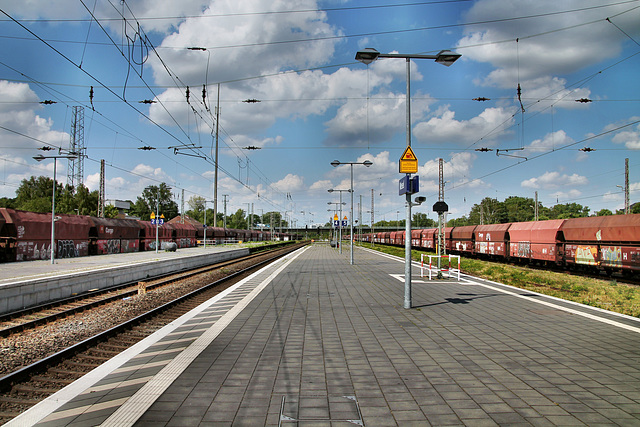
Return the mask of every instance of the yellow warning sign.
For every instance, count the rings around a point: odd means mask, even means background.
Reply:
[[[399,164],[399,173],[405,173],[410,174],[418,172],[418,160],[410,146],[407,146],[400,159]]]
[[[155,217],[156,217],[154,212],[151,212],[150,217],[151,219],[155,219]]]
[[[336,214],[335,214],[333,219],[335,220],[333,221],[338,221],[339,219],[338,215]]]

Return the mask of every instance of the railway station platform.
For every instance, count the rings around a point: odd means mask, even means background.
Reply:
[[[491,282],[464,277],[460,281],[419,279],[417,267],[413,269],[413,309],[404,309],[404,260],[363,249],[356,249],[354,266],[349,264],[349,253],[319,244],[305,247],[264,268],[114,358],[7,424],[11,426],[131,426],[277,425],[281,426],[504,425],[640,425],[640,320]]]
[[[179,249],[175,252],[151,251],[56,259],[53,265],[49,259],[44,260],[4,263],[0,264],[0,314],[14,311],[95,289],[99,289],[132,281],[143,280],[150,276],[202,266],[248,255],[249,250],[241,245],[222,245]]]

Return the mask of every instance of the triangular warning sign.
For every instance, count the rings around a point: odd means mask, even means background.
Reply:
[[[407,146],[401,158],[401,160],[406,160],[413,161],[417,160],[417,159],[415,155],[410,146]]]

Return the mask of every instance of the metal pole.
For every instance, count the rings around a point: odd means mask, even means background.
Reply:
[[[156,219],[156,244],[155,253],[158,253],[159,237],[158,226],[159,228],[158,222],[159,224],[159,194],[160,188],[158,185],[157,197],[157,201],[156,216],[155,221]]]
[[[353,265],[354,263],[354,255],[353,240],[354,242],[353,235],[353,221],[354,217],[353,208],[353,163],[350,164],[351,180],[350,192],[351,196],[351,203],[350,226],[350,264]]]
[[[406,216],[405,239],[405,288],[404,309],[410,309],[412,305],[411,260],[411,193],[406,193]],[[410,96],[410,58],[406,58],[406,137],[407,147],[411,147],[411,119]],[[407,174],[408,181],[410,178],[410,174]]]
[[[207,231],[207,223],[206,219],[207,215],[206,204],[206,200],[204,203],[204,225],[203,223],[204,229],[204,248],[206,249]]]
[[[342,236],[341,232],[342,228],[341,224],[342,222],[342,191],[339,192],[340,196],[340,202],[339,209],[340,213],[339,220],[339,237],[338,242],[339,250],[339,254],[342,254]]]
[[[220,83],[218,83],[217,88],[217,95],[216,118],[216,125],[215,148],[215,157],[214,180],[214,228],[217,224],[217,203],[218,181],[218,164],[219,130],[220,101]]]
[[[54,173],[53,182],[52,205],[51,228],[51,249],[50,247],[51,252],[50,256],[51,264],[55,264],[55,247],[54,249],[55,241],[55,205],[56,183],[57,160],[58,159],[54,158]]]

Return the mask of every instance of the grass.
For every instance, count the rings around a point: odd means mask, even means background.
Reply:
[[[534,269],[526,266],[515,266],[489,261],[466,258],[461,258],[462,271],[468,274],[520,288],[612,311],[631,316],[640,317],[640,287],[619,283],[614,280],[592,278],[570,275],[565,273]],[[393,255],[404,257],[404,248],[377,245],[363,244],[362,246],[384,252]],[[420,261],[420,254],[425,252],[412,250],[412,259]]]

